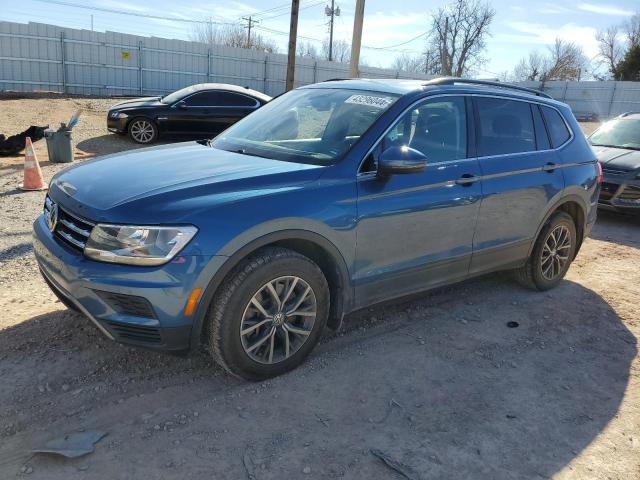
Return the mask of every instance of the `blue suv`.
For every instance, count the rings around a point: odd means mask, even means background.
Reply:
[[[568,106],[551,99],[543,93],[509,85],[447,78],[427,82],[390,80],[335,80],[300,88],[280,96],[212,140],[166,145],[103,157],[63,170],[52,179],[43,214],[34,223],[34,252],[45,280],[64,304],[85,314],[107,337],[125,343],[169,351],[182,351],[204,345],[228,372],[253,381],[278,375],[299,365],[316,344],[325,326],[338,329],[345,314],[372,304],[499,270],[514,270],[517,280],[539,291],[551,288],[562,279],[596,218],[601,171],[595,157]]]

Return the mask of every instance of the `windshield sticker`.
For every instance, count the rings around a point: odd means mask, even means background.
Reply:
[[[382,109],[386,108],[393,103],[393,97],[384,97],[367,95],[357,94],[353,95],[346,99],[345,103],[364,105]]]

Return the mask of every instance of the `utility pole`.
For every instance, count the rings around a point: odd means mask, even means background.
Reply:
[[[243,17],[241,18],[247,22],[247,26],[246,27],[248,32],[247,37],[247,48],[251,48],[251,31],[253,24],[255,24],[259,23],[259,21],[252,18],[252,16],[247,16],[249,17]]]
[[[358,76],[359,59],[360,55],[362,33],[365,3],[365,0],[357,0],[355,12],[353,33],[351,49],[350,76],[352,78],[357,78]]]
[[[325,15],[330,17],[329,24],[329,33],[330,31],[329,45],[328,60],[331,61],[333,60],[333,54],[332,56],[333,47],[334,16],[340,16],[340,7],[335,7],[335,0],[331,0],[331,7],[325,5]]]
[[[95,15],[91,14],[91,31],[94,31],[94,16]]]
[[[297,36],[298,17],[299,9],[299,0],[292,0],[290,23],[290,31],[288,47],[288,56],[286,80],[286,91],[292,90],[294,86],[295,66],[295,60]]]

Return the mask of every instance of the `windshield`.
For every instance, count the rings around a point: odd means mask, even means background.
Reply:
[[[167,104],[172,104],[180,100],[186,96],[199,90],[196,86],[189,86],[169,94],[165,96],[160,99],[161,102]]]
[[[274,100],[231,127],[213,141],[212,146],[216,148],[279,160],[322,165],[334,164],[344,156],[381,114],[389,108],[397,99],[399,95],[343,89],[313,88],[291,91]]]
[[[631,149],[640,149],[640,119],[615,119],[604,124],[588,139],[593,146],[607,146]]]

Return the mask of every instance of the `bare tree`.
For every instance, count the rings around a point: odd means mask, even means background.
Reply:
[[[512,77],[516,81],[536,81],[565,80],[579,80],[588,66],[588,62],[581,48],[574,43],[569,42],[556,38],[554,44],[549,46],[546,54],[541,54],[536,51],[531,52],[529,56],[521,59],[514,69]]]
[[[495,10],[479,0],[454,0],[453,2],[437,11],[432,17],[431,33],[428,38],[430,46],[439,53],[440,58],[441,74],[446,75],[460,77],[467,73],[482,61],[481,55],[486,46],[486,38],[489,34],[489,28],[495,15]]]
[[[624,29],[629,49],[635,46],[640,45],[640,11],[631,17],[628,21],[623,24],[623,29]]]
[[[413,73],[422,73],[423,69],[424,59],[419,55],[412,55],[404,53],[394,59],[391,68],[395,70]]]
[[[272,53],[276,53],[278,49],[276,43],[269,39],[265,39],[262,35],[253,32],[249,41],[245,28],[240,25],[220,25],[209,22],[207,23],[195,24],[189,38],[194,41],[211,45],[221,45],[240,48],[247,48]]]
[[[296,55],[302,57],[306,57],[314,59],[319,59],[320,56],[317,48],[312,42],[309,41],[305,42],[297,42]]]
[[[543,81],[552,80],[579,80],[588,63],[581,47],[572,42],[568,42],[556,37],[555,43],[549,47],[549,53],[548,68],[542,79]]]
[[[433,49],[428,49],[422,54],[412,55],[404,53],[395,58],[392,67],[393,69],[407,72],[418,73],[422,73],[430,75],[438,75],[441,71],[440,56],[439,52]]]
[[[600,62],[604,64],[608,72],[615,78],[616,74],[616,67],[624,55],[624,50],[619,38],[619,27],[615,26],[612,26],[606,29],[598,31],[596,35],[599,51],[598,55]]]
[[[337,62],[344,63],[349,63],[351,56],[351,47],[350,43],[345,40],[334,40],[332,50],[332,60]],[[329,41],[325,40],[322,45],[321,51],[323,59],[328,60],[329,56]]]
[[[529,56],[521,59],[515,68],[512,76],[515,81],[537,81],[542,79],[548,69],[548,62],[546,58],[537,51],[532,51]]]

